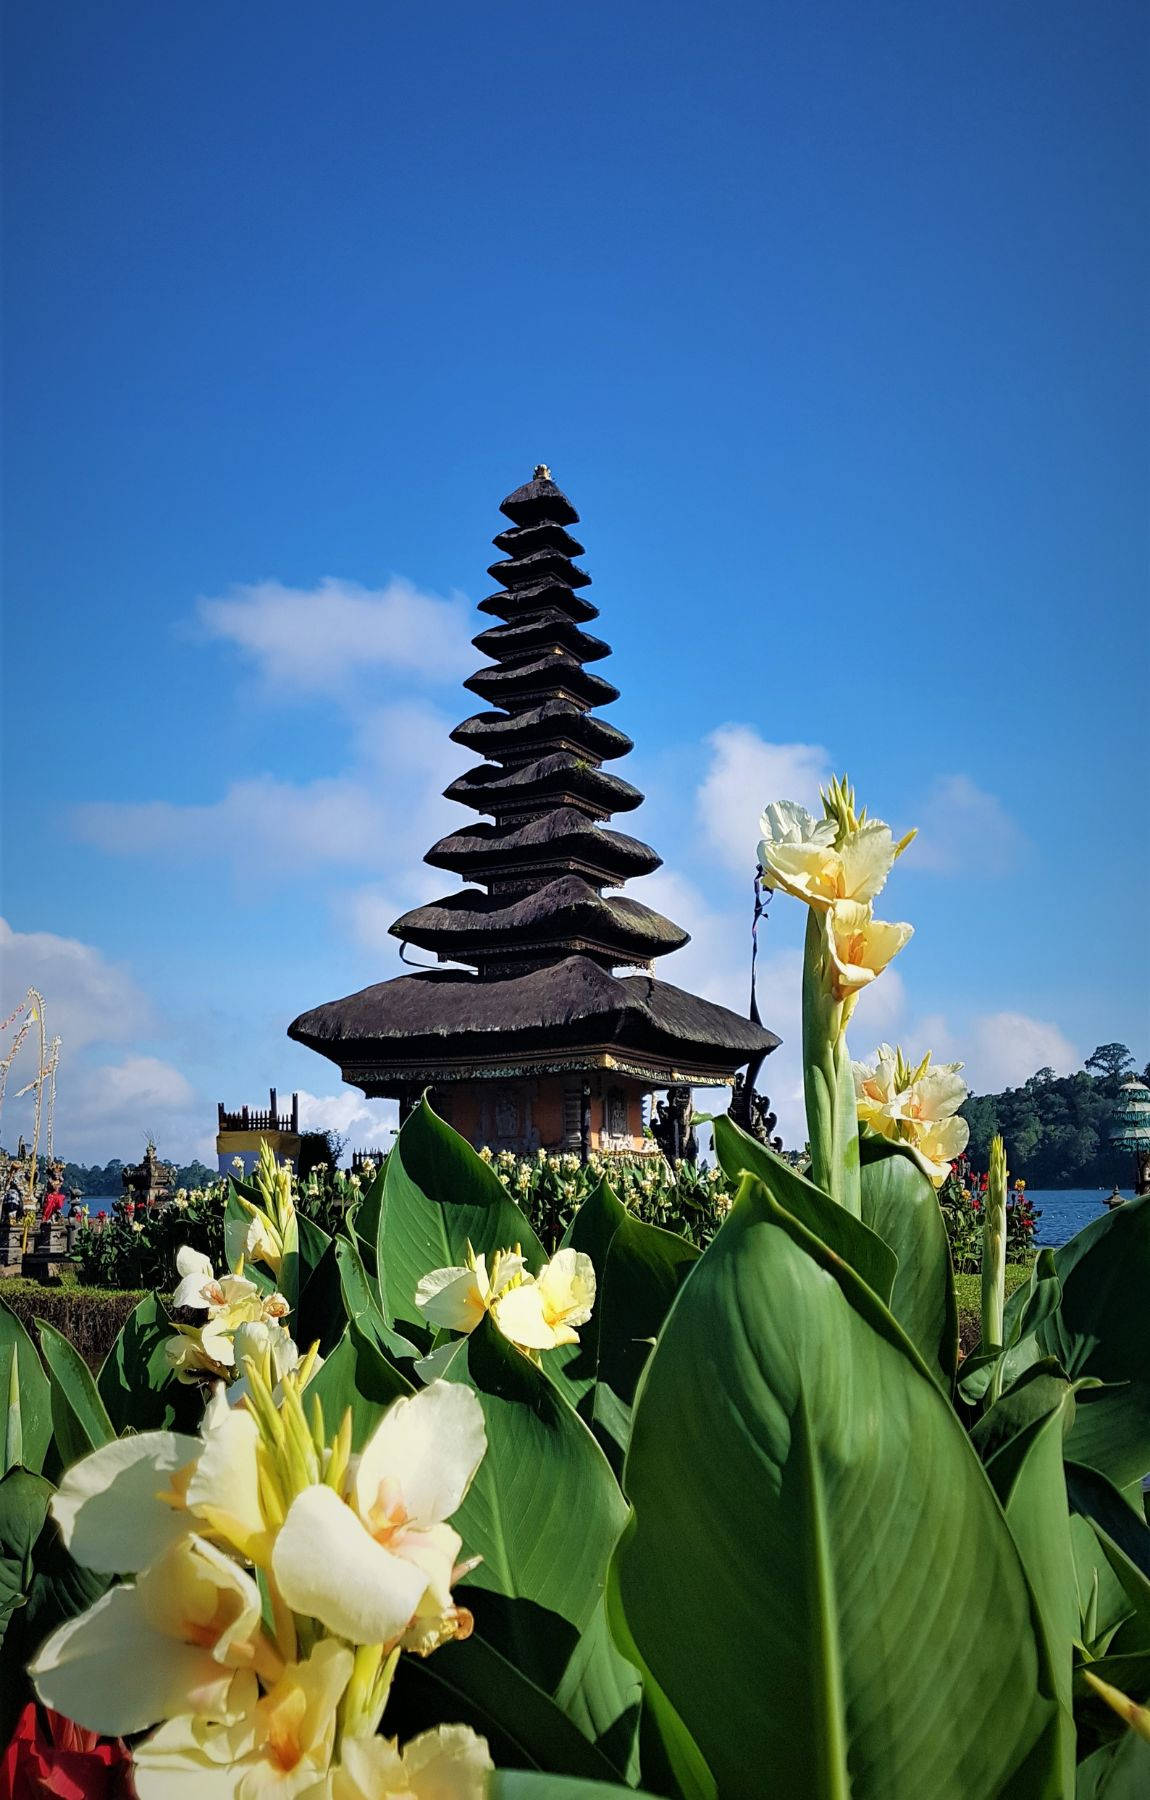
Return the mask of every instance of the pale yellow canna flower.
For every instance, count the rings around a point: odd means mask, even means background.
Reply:
[[[910,840],[908,836],[896,844],[889,826],[880,820],[857,819],[851,812],[849,827],[832,815],[818,820],[794,802],[773,802],[765,809],[760,822],[759,860],[766,882],[804,901],[816,910],[825,911],[838,900],[872,901],[879,894],[895,861]]]
[[[870,906],[855,900],[836,900],[827,913],[826,941],[831,992],[835,1001],[848,1001],[876,979],[913,934],[913,927],[905,923],[891,923],[874,919]]]
[[[131,1574],[144,1568],[192,1531],[225,1542],[258,1563],[267,1547],[267,1526],[261,1505],[258,1460],[259,1430],[250,1413],[229,1408],[220,1387],[205,1410],[199,1437],[167,1432],[149,1432],[108,1442],[67,1469],[50,1505],[65,1544],[77,1562],[102,1573]]]
[[[280,1322],[290,1311],[286,1298],[277,1292],[266,1296],[256,1284],[237,1274],[215,1276],[209,1258],[185,1245],[177,1253],[177,1269],[182,1278],[173,1295],[173,1306],[208,1312],[204,1326],[177,1325],[175,1334],[164,1346],[167,1359],[181,1381],[196,1381],[206,1374],[227,1380],[238,1373],[244,1350],[236,1351],[236,1339],[246,1328],[261,1327],[257,1342],[275,1351],[276,1360],[285,1368],[294,1366],[299,1354],[287,1331]],[[244,1342],[250,1355],[253,1342],[250,1333]]]
[[[234,1683],[235,1672],[246,1669],[277,1677],[283,1664],[261,1628],[261,1598],[255,1581],[232,1559],[203,1538],[190,1533],[172,1545],[132,1582],[111,1588],[92,1608],[58,1628],[41,1647],[29,1669],[42,1702],[83,1726],[111,1736],[134,1732],[181,1713],[198,1712],[223,1720],[236,1715],[237,1704],[251,1697],[252,1683]]]
[[[493,1765],[486,1741],[464,1725],[441,1725],[410,1741],[400,1750],[396,1743],[380,1737],[344,1738],[338,1766],[331,1771],[322,1800],[483,1800]]]
[[[580,1341],[575,1326],[585,1324],[591,1317],[596,1291],[596,1277],[591,1258],[568,1247],[557,1252],[536,1279],[511,1288],[493,1305],[493,1316],[501,1332],[520,1347],[531,1350],[542,1350]]]
[[[962,1063],[933,1064],[930,1052],[917,1064],[910,1063],[901,1050],[884,1043],[878,1047],[873,1064],[852,1063],[860,1121],[887,1139],[906,1144],[935,1186],[941,1186],[955,1158],[965,1149],[969,1138],[968,1122],[956,1116],[968,1090],[961,1076]]]
[[[346,1496],[315,1481],[293,1499],[272,1551],[272,1574],[287,1604],[297,1613],[312,1617],[351,1643],[364,1645],[404,1643],[423,1654],[448,1637],[468,1635],[471,1616],[453,1603],[450,1587],[459,1574],[460,1537],[445,1521],[458,1509],[486,1449],[482,1408],[471,1388],[437,1381],[415,1395],[394,1402],[360,1455]]]
[[[306,1794],[325,1794],[335,1744],[339,1707],[355,1666],[352,1651],[332,1639],[322,1639],[304,1661],[290,1663],[266,1693],[254,1700],[241,1719],[219,1722],[204,1714],[175,1717],[133,1750],[133,1770],[139,1800],[295,1800]]]
[[[490,1273],[485,1255],[476,1253],[468,1246],[468,1264],[436,1269],[421,1279],[415,1291],[415,1304],[429,1323],[441,1328],[469,1333],[477,1327],[484,1315],[511,1284],[523,1278],[527,1266],[520,1250],[501,1250],[493,1252]]]

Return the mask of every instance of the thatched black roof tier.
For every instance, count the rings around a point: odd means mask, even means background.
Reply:
[[[576,623],[586,623],[599,616],[598,607],[557,580],[544,580],[532,585],[499,592],[478,603],[478,610],[511,622],[534,616],[548,610],[557,610]]]
[[[549,880],[553,872],[565,868],[598,877],[600,882],[612,884],[656,870],[663,860],[650,847],[629,835],[604,829],[574,808],[560,807],[505,831],[481,821],[468,830],[451,834],[435,843],[423,859],[431,866],[451,870],[477,878],[513,876],[546,869]]]
[[[533,480],[519,488],[505,498],[498,509],[517,526],[526,527],[545,522],[567,525],[578,524],[579,516],[567,498],[547,474],[537,473]]]
[[[584,547],[559,524],[545,523],[526,527],[516,527],[499,532],[493,540],[496,547],[514,561],[545,549],[568,557],[584,555]]]
[[[559,752],[509,770],[494,764],[481,764],[455,780],[445,791],[445,796],[482,812],[503,817],[513,813],[546,811],[556,806],[575,806],[593,818],[607,818],[614,812],[632,810],[641,804],[644,795],[633,785],[568,752]]]
[[[377,1096],[401,1094],[422,1083],[507,1078],[520,1074],[613,1068],[657,1085],[722,1081],[748,1060],[771,1051],[779,1041],[774,1033],[717,1005],[646,975],[614,976],[586,956],[572,956],[548,967],[501,979],[482,979],[461,971],[422,971],[375,985],[302,1014],[289,1028],[289,1036],[338,1063],[346,1080]]]
[[[471,888],[407,912],[390,928],[393,935],[409,943],[434,951],[441,959],[486,967],[510,959],[540,961],[576,954],[590,955],[606,967],[642,963],[686,945],[689,934],[646,905],[625,897],[603,897],[592,884],[577,876],[563,876],[512,902]]]
[[[584,669],[581,663],[560,651],[524,662],[484,668],[462,683],[467,690],[504,708],[522,705],[527,708],[553,697],[568,699],[574,704],[586,708],[608,704],[619,698],[619,690],[602,678]]]
[[[491,564],[486,572],[506,589],[536,588],[545,583],[555,583],[572,590],[591,585],[591,575],[578,567],[567,557],[551,550],[539,550],[514,560],[507,560]]]
[[[557,699],[511,717],[494,711],[477,714],[462,722],[450,735],[452,740],[497,761],[521,761],[549,750],[567,750],[605,761],[626,754],[633,746],[631,738],[610,723],[582,711],[570,701]]]
[[[445,795],[486,817],[438,840],[424,860],[477,884],[407,912],[391,927],[394,936],[476,973],[447,970],[407,974],[303,1014],[290,1034],[338,1063],[347,1079],[372,1094],[409,1096],[419,1085],[553,1071],[612,1069],[652,1085],[729,1080],[738,1067],[775,1047],[773,1034],[725,1009],[650,978],[614,974],[619,967],[649,969],[654,958],[683,946],[688,935],[660,913],[629,897],[603,892],[660,866],[658,853],[638,839],[605,827],[605,821],[642,803],[640,790],[600,766],[632,749],[631,738],[593,710],[619,698],[616,687],[584,666],[608,655],[609,645],[581,628],[599,612],[582,594],[590,579],[574,561],[584,550],[568,529],[579,520],[574,508],[541,466],[532,481],[508,496],[500,509],[512,523],[494,538],[505,558],[491,567],[505,589],[480,602],[480,611],[503,621],[479,632],[473,642],[492,662],[465,681],[465,687],[493,705],[457,725],[450,738],[485,759],[450,783]]]
[[[477,651],[506,663],[520,656],[559,649],[583,663],[600,660],[610,654],[610,646],[603,640],[584,632],[563,614],[554,609],[520,623],[498,625],[480,632],[472,641]]]

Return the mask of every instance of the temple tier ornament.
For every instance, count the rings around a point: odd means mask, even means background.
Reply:
[[[676,1126],[658,1134],[687,1148],[683,1090],[730,1085],[737,1069],[770,1053],[780,1040],[764,1026],[653,977],[654,961],[688,942],[688,933],[647,905],[618,891],[631,878],[654,872],[662,860],[648,845],[607,823],[642,804],[641,791],[606,767],[631,751],[632,741],[597,711],[618,699],[618,689],[590,667],[610,656],[610,645],[586,629],[599,613],[588,597],[575,509],[541,464],[531,480],[504,499],[500,510],[511,523],[493,539],[501,557],[488,571],[500,586],[478,609],[496,620],[472,641],[489,661],[463,684],[487,706],[463,721],[450,736],[483,759],[450,784],[445,794],[480,817],[433,844],[424,861],[459,876],[467,885],[399,917],[391,933],[452,967],[417,970],[304,1012],[289,1026],[289,1036],[332,1060],[366,1096],[396,1098],[404,1114],[429,1087],[435,1109],[476,1146],[632,1153],[657,1148],[645,1129],[652,1092],[672,1089]]]

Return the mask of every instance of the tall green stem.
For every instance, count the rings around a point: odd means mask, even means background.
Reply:
[[[860,1166],[856,1099],[840,1004],[832,999],[825,963],[826,955],[822,915],[809,909],[804,950],[803,993],[803,1042],[804,1088],[811,1155],[811,1180],[855,1216],[861,1216]]]
[[[1003,1138],[997,1135],[991,1139],[988,1162],[988,1182],[984,1206],[981,1283],[981,1319],[983,1348],[989,1350],[1001,1350],[1004,1328],[1007,1170]],[[1001,1392],[1002,1367],[1001,1356],[992,1375],[989,1403],[993,1404]]]

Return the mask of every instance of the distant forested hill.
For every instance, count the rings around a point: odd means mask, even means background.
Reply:
[[[1129,1186],[1132,1178],[1132,1157],[1111,1147],[1108,1141],[1109,1120],[1119,1082],[1135,1071],[1133,1058],[1123,1045],[1105,1045],[1096,1050],[1084,1069],[1060,1078],[1049,1067],[1038,1071],[1023,1086],[992,1095],[970,1095],[961,1110],[971,1129],[969,1153],[976,1169],[986,1169],[989,1140],[996,1131],[1004,1136],[1011,1177],[1021,1177],[1032,1188]]]

